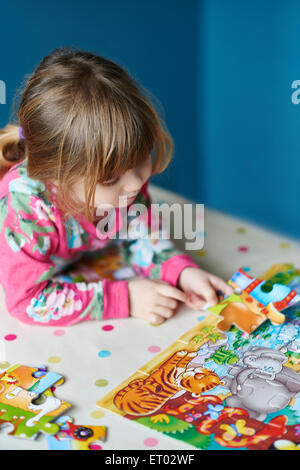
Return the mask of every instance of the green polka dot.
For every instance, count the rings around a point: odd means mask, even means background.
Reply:
[[[95,381],[95,385],[99,387],[102,387],[107,385],[108,383],[109,382],[105,379],[98,379]]]
[[[105,413],[103,411],[99,410],[94,410],[94,411],[90,413],[90,416],[95,419],[100,419],[105,416]]]
[[[58,356],[52,356],[48,358],[48,362],[52,364],[59,363],[61,360],[62,359]]]
[[[195,252],[197,256],[205,256],[207,255],[207,251],[203,249],[199,250],[198,250]]]
[[[246,231],[247,230],[243,227],[239,227],[236,229],[236,233],[241,234],[245,233]]]
[[[288,243],[281,243],[280,246],[282,248],[289,248],[290,246],[290,244]]]
[[[8,362],[0,362],[0,367],[1,369],[5,369],[10,366],[10,363]]]

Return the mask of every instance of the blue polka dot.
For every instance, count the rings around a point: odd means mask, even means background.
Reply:
[[[248,272],[252,269],[250,267],[246,266],[241,268],[246,272]]]
[[[203,320],[203,319],[207,317],[204,315],[201,316],[197,317],[197,319],[199,322]]]
[[[105,358],[110,356],[111,354],[111,352],[107,350],[102,350],[98,352],[98,356],[102,358]]]

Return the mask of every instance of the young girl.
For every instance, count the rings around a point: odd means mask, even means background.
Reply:
[[[22,94],[17,115],[19,125],[7,125],[0,133],[0,273],[0,279],[4,289],[7,309],[11,315],[24,322],[38,325],[65,326],[88,320],[104,320],[131,316],[142,318],[152,323],[160,323],[174,314],[181,301],[195,309],[200,309],[206,303],[217,303],[216,290],[231,294],[231,288],[221,279],[200,269],[188,255],[176,249],[172,241],[152,239],[148,230],[149,217],[146,223],[146,237],[134,239],[118,239],[117,235],[122,227],[122,219],[117,218],[113,229],[105,235],[96,228],[103,217],[97,217],[96,209],[101,204],[108,204],[116,209],[117,214],[120,209],[119,196],[127,196],[126,212],[135,203],[146,204],[150,214],[149,178],[153,174],[162,172],[171,160],[173,143],[170,135],[143,88],[118,65],[100,56],[71,48],[58,48],[44,58],[29,78]],[[129,263],[135,275],[115,280],[99,276],[77,280],[64,275],[65,269],[85,256],[102,253],[108,247],[114,246]]]

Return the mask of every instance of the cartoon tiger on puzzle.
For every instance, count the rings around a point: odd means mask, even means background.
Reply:
[[[182,350],[175,353],[157,369],[152,372],[146,379],[135,379],[117,393],[114,398],[114,403],[117,408],[128,414],[138,416],[151,414],[157,411],[174,395],[179,391],[183,390],[198,395],[215,387],[221,383],[220,379],[217,374],[207,369],[201,368],[187,368],[188,364],[197,354],[197,352],[190,352]]]

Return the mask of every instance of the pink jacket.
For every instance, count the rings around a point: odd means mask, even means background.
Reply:
[[[11,167],[0,182],[0,277],[5,293],[6,306],[11,315],[26,323],[55,326],[65,326],[88,320],[104,320],[130,316],[128,280],[112,280],[103,278],[92,282],[66,281],[59,275],[67,265],[75,261],[85,254],[101,250],[111,243],[119,247],[137,275],[166,281],[175,287],[182,270],[188,266],[198,267],[191,257],[176,249],[171,240],[154,240],[149,237],[126,240],[112,238],[122,227],[122,219],[117,217],[113,230],[107,235],[100,234],[95,225],[82,216],[70,217],[63,223],[60,211],[56,206],[55,186],[50,184],[46,187],[44,183],[27,177],[27,158],[25,160]],[[148,212],[142,217],[148,234],[151,209],[147,181],[133,202],[147,204]],[[161,235],[161,226],[158,222],[157,229]]]

